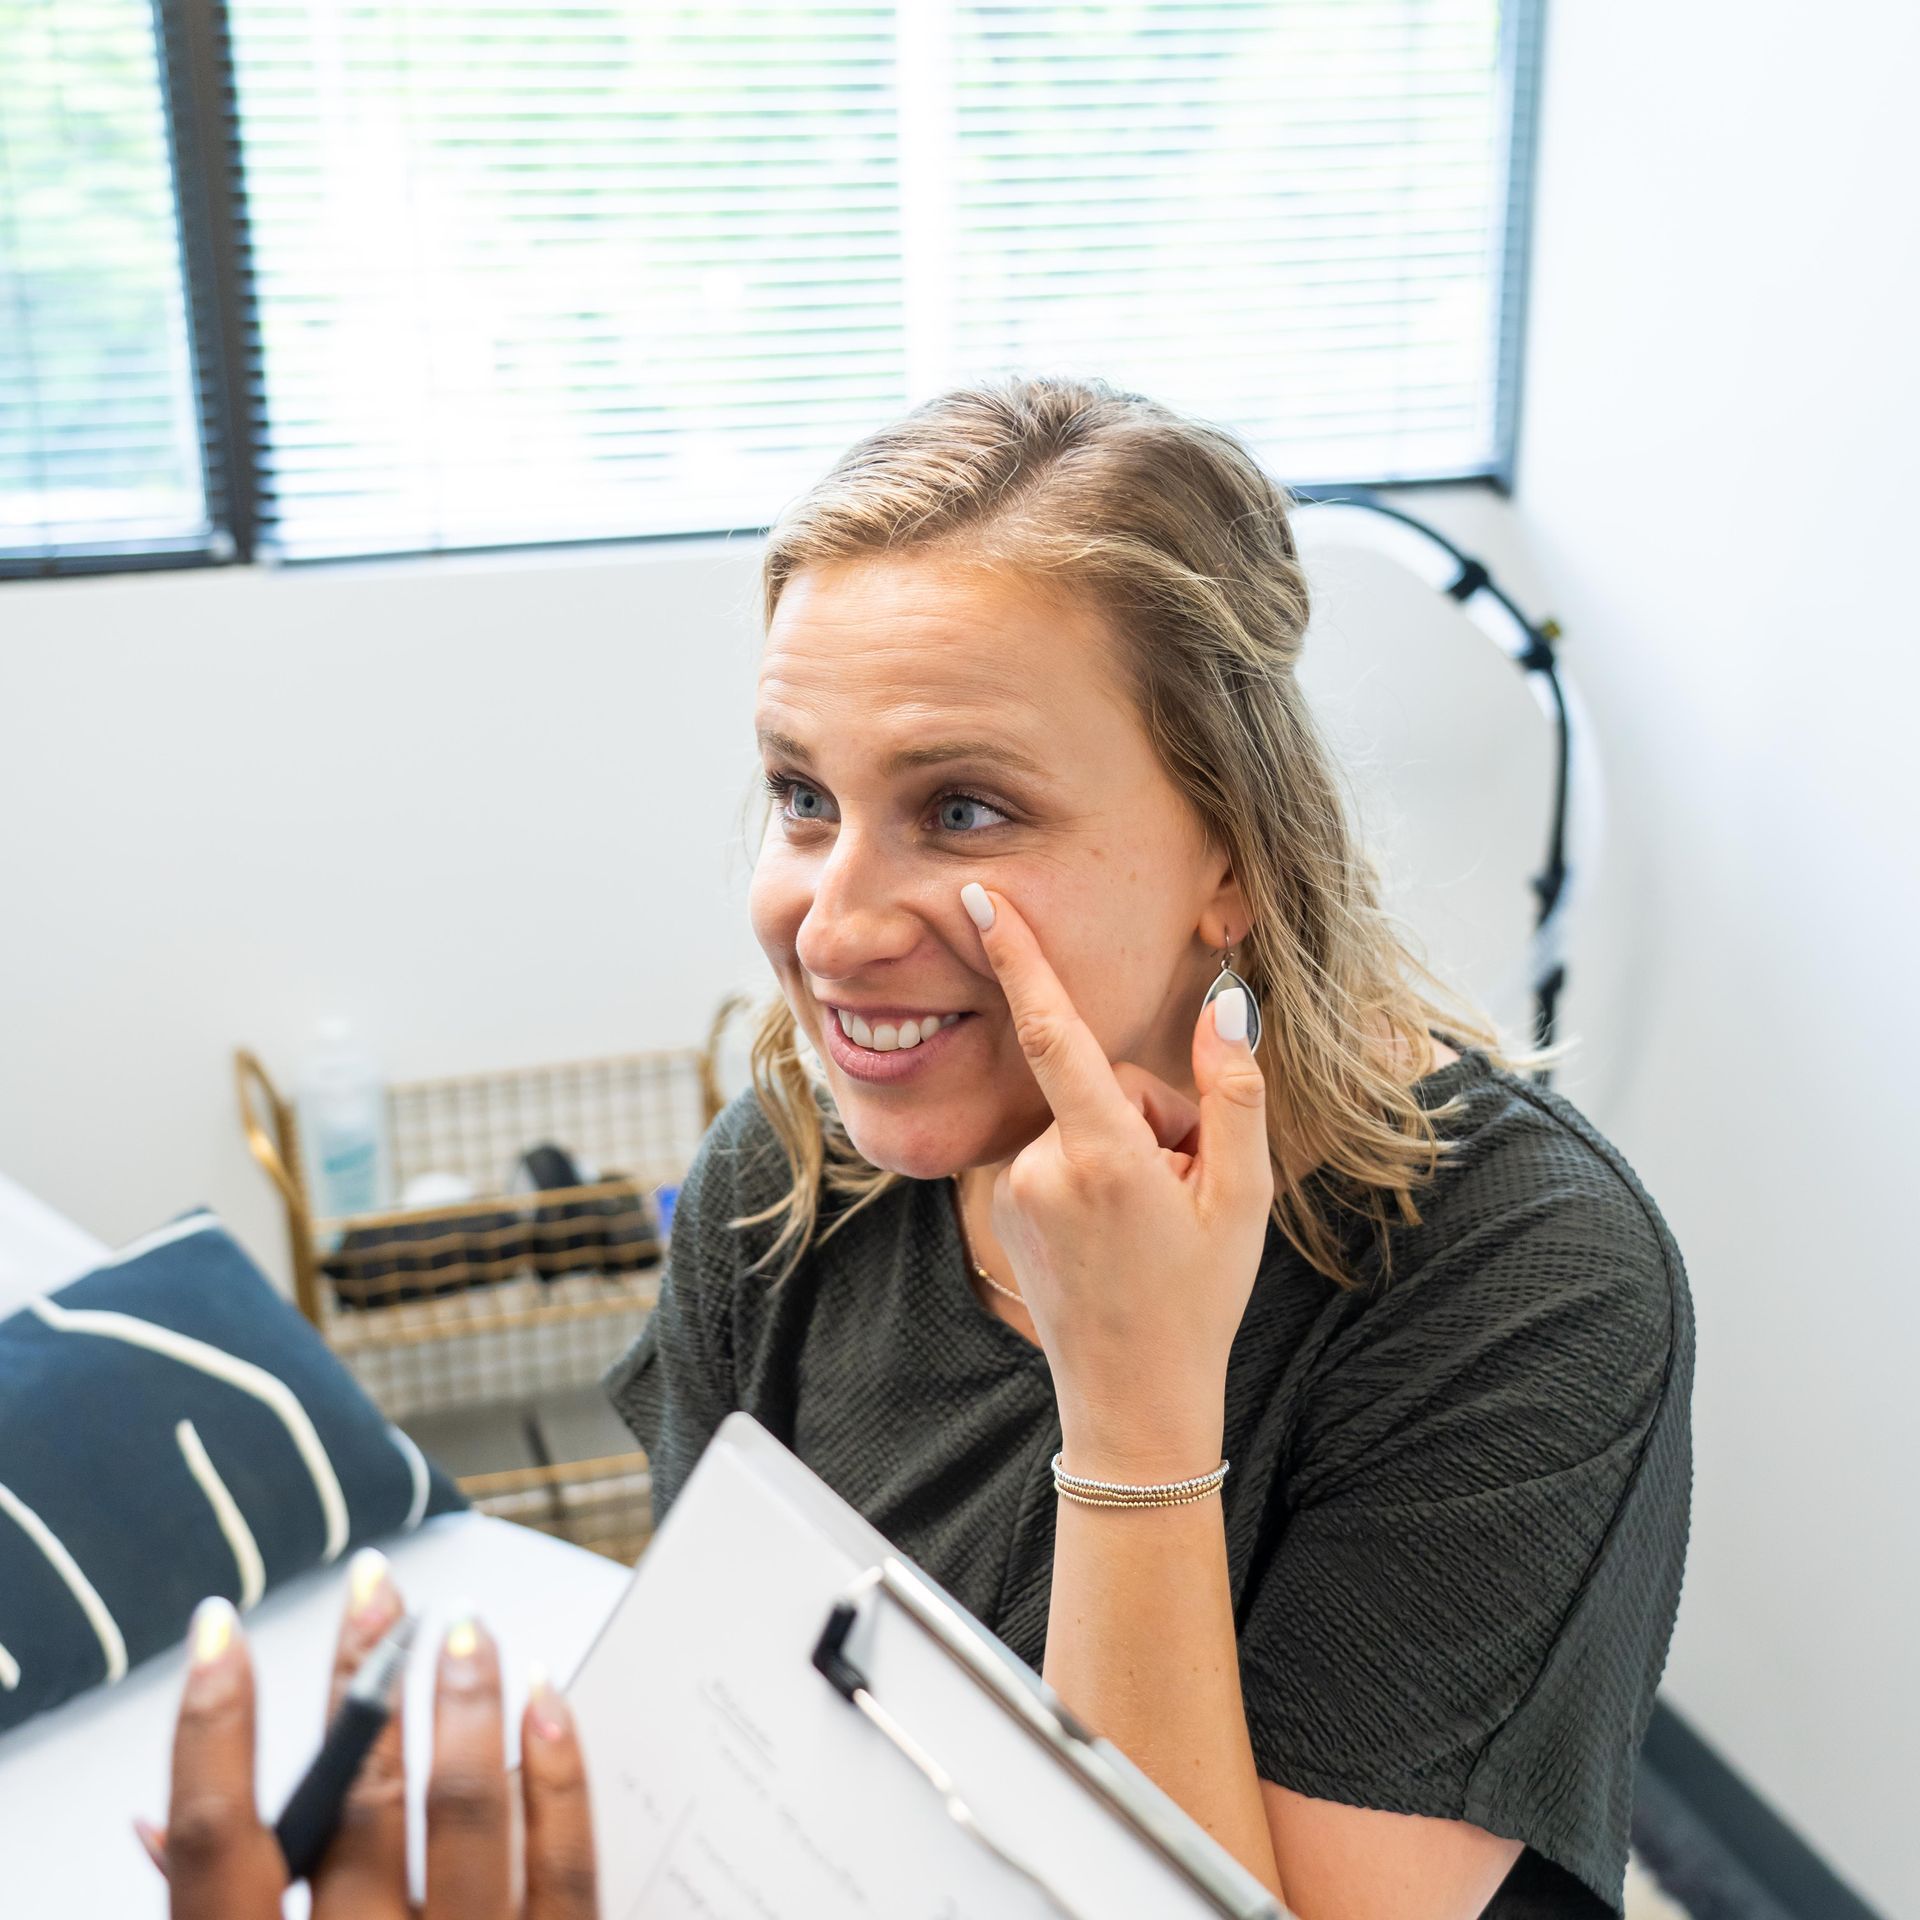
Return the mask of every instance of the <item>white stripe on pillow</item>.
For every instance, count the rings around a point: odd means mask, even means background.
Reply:
[[[0,1482],[0,1506],[32,1540],[73,1594],[99,1641],[106,1661],[105,1682],[116,1683],[127,1671],[127,1653],[121,1631],[93,1585],[65,1547],[34,1510],[23,1501],[5,1484]]]
[[[324,1513],[327,1539],[322,1564],[335,1561],[349,1538],[349,1518],[343,1491],[317,1432],[296,1395],[281,1380],[257,1366],[206,1343],[117,1310],[68,1309],[45,1297],[29,1302],[29,1310],[55,1330],[115,1339],[155,1352],[210,1375],[258,1398],[281,1418],[310,1473]]]
[[[256,1540],[229,1488],[221,1477],[191,1420],[181,1419],[176,1425],[176,1438],[188,1468],[206,1496],[234,1556],[240,1581],[239,1610],[245,1612],[257,1604],[265,1589],[265,1567]]]
[[[411,1503],[403,1526],[407,1531],[419,1527],[430,1493],[430,1482],[428,1465],[424,1456],[412,1437],[396,1426],[389,1424],[387,1432],[408,1462],[413,1488]]]

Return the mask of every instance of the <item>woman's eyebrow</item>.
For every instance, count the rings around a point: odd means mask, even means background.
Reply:
[[[996,765],[1037,778],[1045,776],[1046,770],[1042,762],[1004,741],[958,740],[906,747],[891,755],[885,766],[889,773],[961,761]],[[758,735],[763,748],[804,764],[811,764],[811,757],[805,746],[792,736],[778,730],[761,728]]]

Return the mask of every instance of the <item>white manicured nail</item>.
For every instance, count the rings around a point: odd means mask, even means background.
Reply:
[[[969,915],[982,931],[989,929],[994,923],[995,909],[983,886],[977,882],[968,882],[960,889],[960,897]]]
[[[365,1612],[371,1607],[388,1583],[390,1576],[390,1567],[387,1558],[377,1547],[367,1546],[358,1550],[349,1563],[349,1611],[354,1614]]]
[[[1220,1038],[1230,1043],[1243,1043],[1246,1039],[1248,1024],[1247,996],[1242,988],[1236,986],[1223,989],[1212,1002],[1216,1032]]]
[[[210,1595],[200,1602],[193,1613],[190,1625],[191,1647],[191,1665],[202,1668],[219,1659],[233,1641],[239,1629],[238,1615],[231,1602],[221,1595]]]

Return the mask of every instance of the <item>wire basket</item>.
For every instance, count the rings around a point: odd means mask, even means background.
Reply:
[[[546,1530],[631,1564],[646,1542],[650,1505],[647,1463],[598,1387],[603,1372],[640,1331],[654,1305],[669,1232],[659,1190],[678,1183],[723,1102],[717,1062],[723,1030],[747,997],[730,993],[715,1012],[705,1045],[389,1085],[386,1096],[395,1189],[426,1172],[459,1176],[472,1194],[451,1203],[322,1217],[312,1211],[296,1114],[252,1051],[235,1050],[236,1089],[248,1146],[279,1192],[286,1213],[296,1302],[385,1413],[448,1468],[476,1508]],[[554,1145],[600,1177],[527,1189],[509,1185],[509,1175],[535,1147],[568,1172]]]

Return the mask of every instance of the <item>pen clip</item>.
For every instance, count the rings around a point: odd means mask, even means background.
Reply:
[[[416,1616],[403,1615],[362,1661],[348,1684],[344,1699],[362,1704],[383,1706],[387,1703],[396,1678],[405,1667],[418,1627]]]

